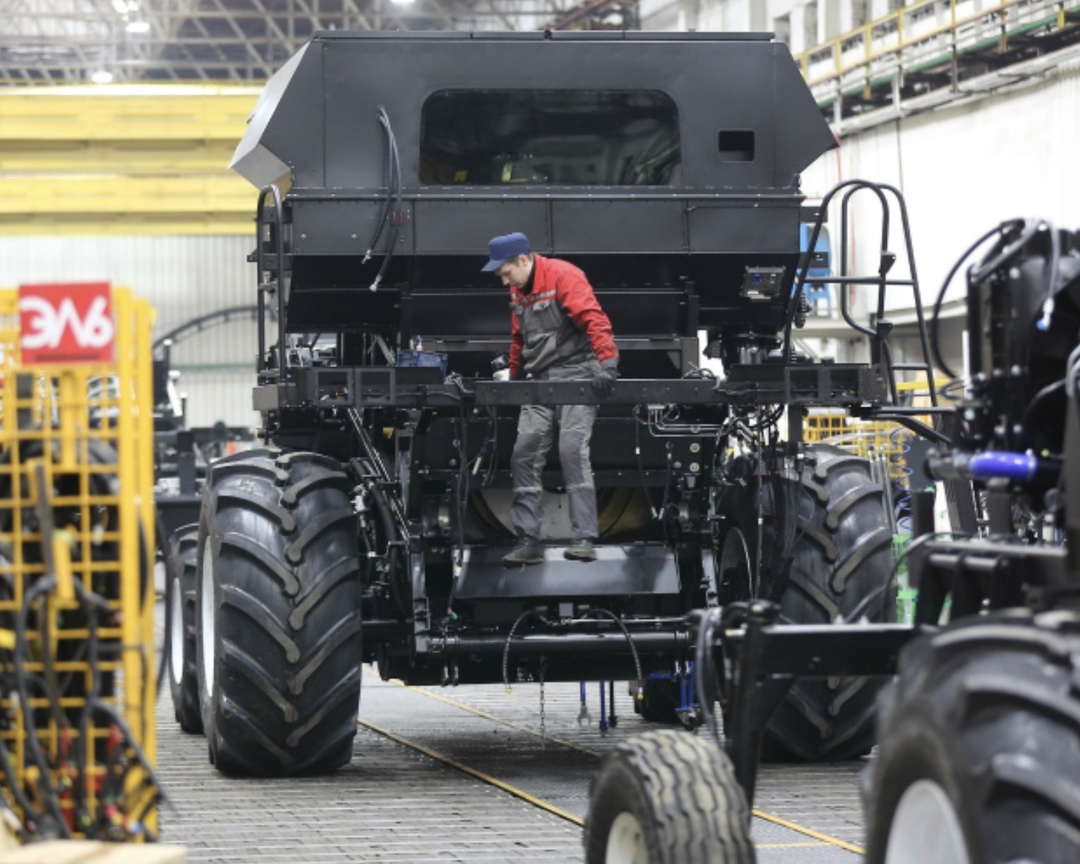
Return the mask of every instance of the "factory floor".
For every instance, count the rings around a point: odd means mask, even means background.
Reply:
[[[546,684],[541,712],[540,685],[517,685],[509,695],[499,685],[409,688],[381,680],[366,667],[352,763],[329,777],[274,780],[225,778],[209,765],[205,739],[178,731],[166,687],[158,707],[158,761],[160,778],[173,804],[161,810],[162,840],[187,846],[188,862],[225,862],[311,864],[328,862],[583,862],[582,823],[587,811],[589,781],[603,752],[615,743],[652,727],[633,714],[625,683],[616,687],[617,726],[600,732],[599,683],[587,685],[587,717],[583,717],[579,684]],[[759,864],[841,864],[860,860],[863,831],[857,784],[862,762],[832,765],[766,765],[760,773],[752,830]]]

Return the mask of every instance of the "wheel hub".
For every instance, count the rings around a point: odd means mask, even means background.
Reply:
[[[201,569],[201,586],[199,610],[200,619],[199,636],[201,643],[202,672],[207,694],[214,694],[215,642],[216,644],[214,597],[215,583],[211,539],[207,536],[203,553],[203,565]]]
[[[959,818],[948,795],[940,785],[928,779],[920,779],[906,789],[897,806],[889,832],[884,864],[909,864],[913,862],[928,862],[947,861],[953,864],[970,864],[970,859]]]
[[[183,649],[185,637],[183,619],[183,598],[181,594],[181,579],[171,576],[172,583],[170,593],[171,597],[169,615],[171,625],[169,647],[169,667],[173,682],[176,686],[180,686],[183,666]]]
[[[638,819],[631,812],[625,811],[618,814],[612,824],[606,845],[605,864],[649,864],[648,852],[645,846],[644,832]]]

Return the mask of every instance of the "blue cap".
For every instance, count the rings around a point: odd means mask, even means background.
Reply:
[[[482,268],[482,272],[490,272],[496,270],[504,264],[508,259],[528,254],[530,252],[528,239],[524,233],[517,232],[493,237],[489,243],[489,249],[490,261]]]

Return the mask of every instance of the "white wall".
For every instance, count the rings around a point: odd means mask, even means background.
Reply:
[[[1008,218],[1036,216],[1074,230],[1080,226],[1080,171],[1076,170],[1076,143],[1080,138],[1080,60],[1072,60],[1035,85],[965,105],[956,105],[879,126],[844,139],[838,153],[828,153],[803,174],[803,189],[810,197],[819,197],[839,179],[861,178],[895,184],[903,192],[909,209],[919,275],[925,299],[931,301],[956,258],[983,233]],[[861,267],[875,258],[876,239],[868,224],[860,220],[855,226],[854,263]],[[947,298],[963,296],[962,278],[956,279]],[[876,208],[861,207],[855,212],[868,218]],[[830,214],[836,231],[840,228],[835,214]]]

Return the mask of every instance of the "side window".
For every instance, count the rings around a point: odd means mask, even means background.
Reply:
[[[435,92],[424,104],[422,117],[420,181],[429,185],[499,185],[504,184],[641,186],[674,184],[681,163],[676,105],[668,95],[658,91],[540,90],[457,90]]]

